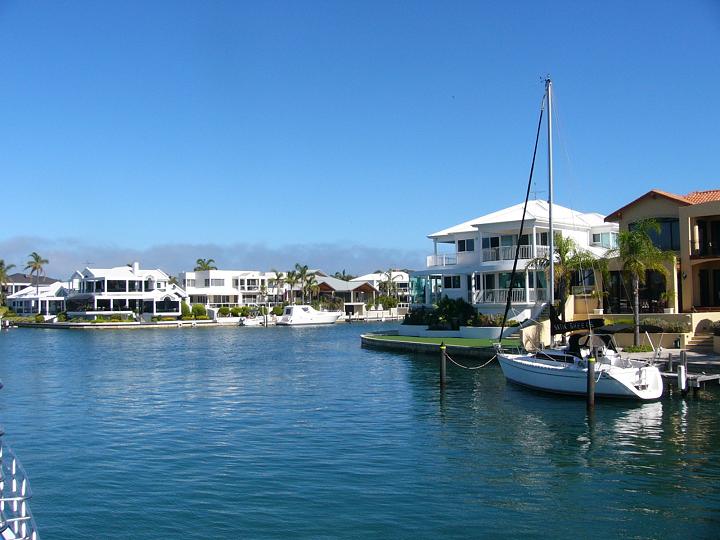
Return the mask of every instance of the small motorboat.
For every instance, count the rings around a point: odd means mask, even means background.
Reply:
[[[319,311],[308,305],[294,305],[290,306],[286,306],[282,315],[277,320],[277,324],[287,326],[308,325],[333,324],[344,314],[340,311],[327,312],[325,311]]]

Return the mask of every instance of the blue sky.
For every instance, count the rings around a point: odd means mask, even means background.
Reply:
[[[129,256],[174,272],[191,267],[197,257],[214,257],[222,266],[289,267],[295,260],[328,270],[363,272],[389,266],[421,267],[432,246],[426,234],[522,200],[545,73],[554,77],[558,110],[556,202],[582,210],[608,213],[653,187],[679,193],[719,187],[720,119],[720,2],[713,0],[630,2],[338,2],[18,1],[0,3],[0,162],[5,220],[0,232],[0,258],[19,265],[33,249],[50,258],[49,272],[61,274],[88,261],[98,264],[124,264]],[[539,164],[538,190],[545,190],[544,156]]]

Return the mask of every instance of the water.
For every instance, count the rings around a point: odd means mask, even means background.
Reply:
[[[449,367],[449,387],[443,400],[439,396],[437,365],[433,358],[362,350],[357,336],[364,330],[378,330],[380,326],[354,324],[312,328],[237,328],[116,331],[64,331],[21,329],[0,333],[0,417],[7,433],[5,438],[25,464],[35,495],[31,504],[43,539],[210,538],[462,538],[500,535],[514,537],[717,537],[720,523],[720,393],[714,390],[687,401],[674,397],[655,403],[599,402],[593,423],[588,421],[583,400],[552,397],[507,385],[497,365],[471,373]]]

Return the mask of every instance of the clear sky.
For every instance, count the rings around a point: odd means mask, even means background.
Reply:
[[[213,257],[224,267],[285,268],[297,261],[330,271],[345,269],[357,273],[393,266],[420,268],[431,249],[428,233],[522,201],[545,74],[554,79],[558,111],[556,202],[584,211],[610,212],[653,187],[679,193],[720,187],[720,0],[661,1],[359,2],[124,1],[120,2],[7,0],[0,2],[0,169],[4,218],[0,233],[0,257],[21,267],[34,249],[51,260],[47,273],[62,274],[85,263],[120,265],[132,258],[175,272],[190,268],[197,257]],[[545,190],[545,158],[539,161],[538,190]]]

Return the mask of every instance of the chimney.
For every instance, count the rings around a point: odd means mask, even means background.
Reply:
[[[139,272],[140,266],[139,262],[135,261],[134,261],[132,265],[133,273],[138,274]]]

